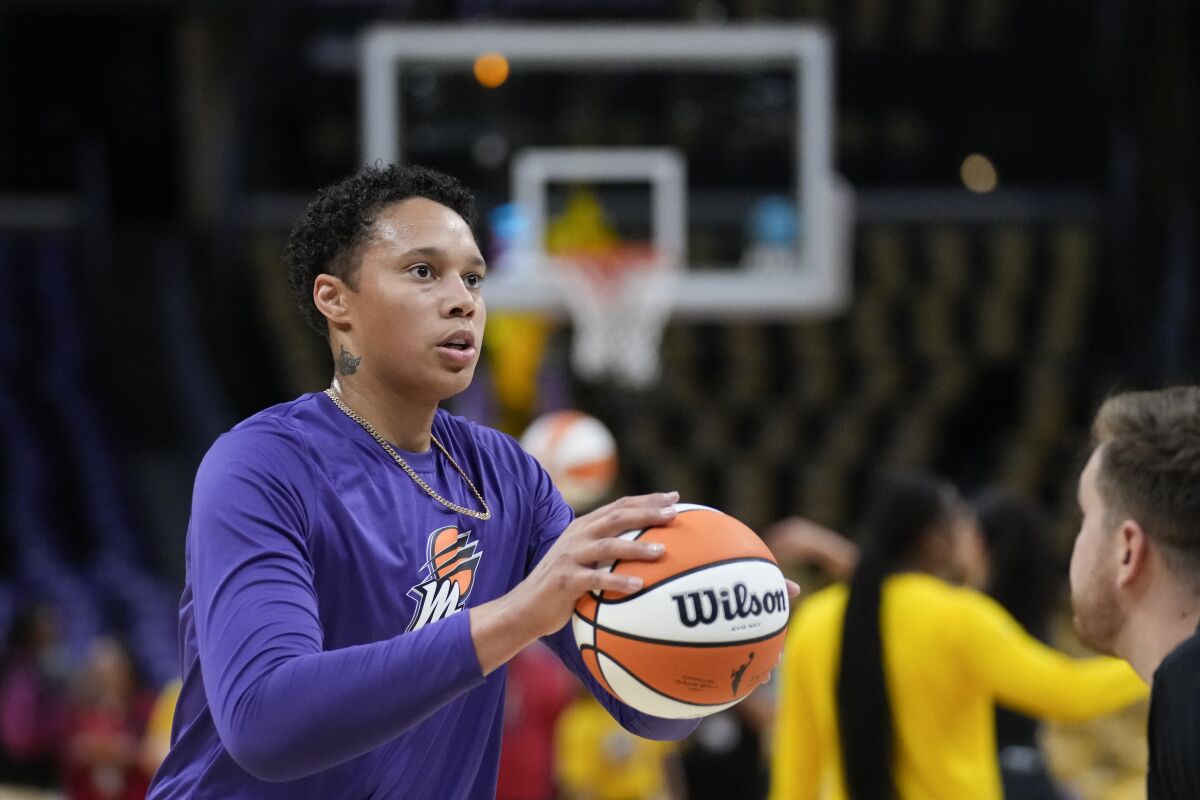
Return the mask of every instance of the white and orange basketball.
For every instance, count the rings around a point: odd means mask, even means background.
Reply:
[[[610,491],[617,474],[618,460],[615,440],[603,423],[591,416],[575,410],[564,410],[545,414],[534,421],[520,438],[521,446],[540,462],[568,504],[578,511],[586,511],[605,498]]]
[[[622,534],[623,538],[664,543],[666,552],[657,562],[618,561],[608,567],[615,572],[643,577],[643,588],[632,594],[590,593],[581,598],[572,619],[574,635],[588,669],[606,689],[628,705],[646,713],[665,718],[699,718],[733,706],[768,679],[783,649],[790,606],[784,576],[768,549],[751,529],[729,515],[704,506],[680,503],[678,516],[668,524]]]

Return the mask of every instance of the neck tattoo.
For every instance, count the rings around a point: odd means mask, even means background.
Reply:
[[[356,357],[346,349],[344,345],[341,345],[339,354],[337,360],[337,368],[339,375],[346,376],[355,374],[359,365],[362,361],[362,357]]]

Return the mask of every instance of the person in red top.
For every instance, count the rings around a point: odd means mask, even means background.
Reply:
[[[575,680],[547,647],[539,644],[525,649],[509,662],[504,715],[504,726],[496,800],[552,800],[558,795],[554,775],[554,730],[558,719],[572,699]]]
[[[141,742],[153,703],[153,696],[138,687],[130,657],[115,640],[101,639],[93,645],[81,682],[77,702],[71,716],[64,757],[64,793],[69,800],[144,800],[152,772],[143,765]]]

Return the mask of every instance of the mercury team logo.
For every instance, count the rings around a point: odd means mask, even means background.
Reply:
[[[436,530],[428,536],[427,551],[428,560],[422,568],[426,575],[424,580],[410,589],[408,593],[418,604],[407,630],[414,631],[428,624],[445,618],[462,610],[471,591],[476,570],[483,553],[477,550],[477,541],[470,541],[471,531],[461,531],[451,526]]]

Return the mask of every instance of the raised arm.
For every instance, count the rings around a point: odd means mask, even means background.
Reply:
[[[835,580],[843,581],[849,580],[859,559],[859,549],[857,545],[833,530],[801,517],[788,517],[769,526],[763,533],[763,539],[768,545],[779,562],[784,565],[817,565]]]
[[[1125,662],[1109,658],[1074,659],[1043,644],[1030,635],[1001,607],[988,598],[976,594],[969,603],[964,603],[959,617],[954,623],[963,644],[962,656],[970,673],[993,692],[999,703],[1032,716],[1065,721],[1081,721],[1115,711],[1147,695],[1148,687]]]

